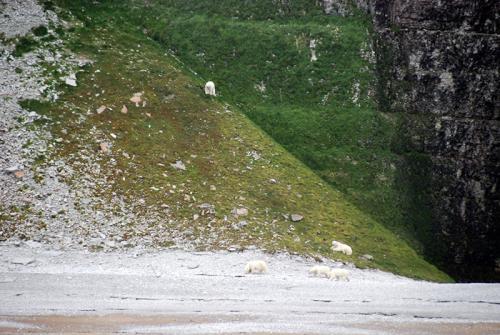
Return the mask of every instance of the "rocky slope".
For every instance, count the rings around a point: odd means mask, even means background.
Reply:
[[[379,1],[375,0],[362,5],[373,15],[376,33],[380,108],[384,111],[400,112],[403,120],[395,148],[407,158],[407,165],[402,167],[406,180],[412,180],[408,192],[414,192],[415,213],[422,213],[418,225],[426,226],[430,238],[427,243],[428,253],[440,257],[443,266],[456,276],[464,280],[479,279],[485,280],[500,279],[498,263],[500,252],[499,216],[500,206],[498,187],[500,172],[500,153],[499,64],[500,60],[499,3],[495,1],[465,1],[459,0],[443,2],[427,1]],[[430,216],[425,216],[425,208],[429,209]],[[432,238],[435,233],[439,238]]]

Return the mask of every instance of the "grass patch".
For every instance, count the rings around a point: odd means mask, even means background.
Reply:
[[[263,1],[246,2],[227,0],[216,2],[171,0],[167,1],[151,1],[146,5],[139,1],[130,1],[125,5],[84,6],[88,26],[97,25],[111,18],[92,14],[101,10],[112,13],[116,26],[125,21],[132,22],[149,36],[160,43],[200,77],[199,85],[208,80],[213,80],[221,97],[240,108],[248,117],[277,141],[360,208],[400,236],[422,254],[422,238],[410,215],[407,191],[401,188],[396,169],[404,164],[405,157],[395,153],[391,148],[398,122],[394,117],[379,112],[373,97],[376,91],[373,65],[368,60],[371,56],[371,20],[358,12],[349,17],[326,16],[314,1],[300,1],[278,5]],[[311,62],[310,46],[313,40],[316,44],[317,61]]]
[[[13,56],[18,57],[22,56],[22,55],[31,51],[35,49],[38,44],[38,42],[28,35],[23,37],[19,38],[15,46],[15,48],[12,54]]]
[[[46,26],[42,25],[32,29],[32,31],[34,35],[39,37],[44,36],[48,34],[48,30]]]

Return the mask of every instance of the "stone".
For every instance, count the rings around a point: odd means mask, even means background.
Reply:
[[[126,114],[128,113],[128,109],[125,104],[124,106],[123,104],[121,111],[121,113]]]
[[[106,153],[110,152],[109,151],[109,145],[107,143],[103,142],[102,143],[101,142],[99,146],[101,151],[101,152]]]
[[[334,15],[345,16],[349,15],[351,11],[350,8],[350,4],[345,0],[321,0],[321,2],[323,9],[326,14]],[[360,0],[356,0],[356,4],[360,2]]]
[[[238,222],[237,225],[239,228],[242,228],[248,225],[248,222],[245,220]]]
[[[75,79],[67,78],[66,77],[65,82],[66,84],[70,86],[76,87],[77,85],[76,81]]]
[[[99,114],[103,113],[107,108],[105,105],[101,105],[100,107],[96,109],[96,112]]]
[[[17,171],[15,172],[14,173],[15,177],[19,179],[25,176],[25,173],[22,171]]]
[[[235,208],[232,210],[232,214],[235,216],[247,216],[249,212],[247,208],[241,207],[237,208]]]
[[[13,264],[19,265],[23,265],[25,266],[31,264],[35,262],[35,260],[34,258],[26,257],[19,257],[12,259],[10,262]]]
[[[361,259],[369,261],[373,261],[374,257],[372,255],[368,254],[363,254],[365,255],[360,256],[360,260]]]
[[[141,106],[138,104],[142,102],[142,93],[138,92],[139,93],[134,93],[133,97],[131,98],[130,99],[131,102],[135,103],[136,107],[137,107]]]
[[[309,45],[309,46],[311,53],[310,62],[314,62],[318,60],[316,52],[316,47],[317,41],[315,39],[311,39]]]
[[[185,165],[181,160],[178,160],[174,163],[169,164],[174,168],[174,169],[179,170],[185,171],[186,170],[186,166]]]
[[[290,217],[292,222],[298,222],[303,220],[305,218],[302,215],[298,214],[292,214]]]
[[[204,204],[198,205],[198,208],[200,208],[201,215],[208,215],[206,214],[214,215],[215,213],[215,206],[211,204],[207,203],[202,203]]]
[[[115,241],[109,240],[107,240],[104,242],[105,246],[106,246],[110,248],[116,248],[117,245]]]
[[[17,171],[22,170],[22,167],[19,165],[13,165],[3,170],[6,172],[9,173],[15,173]]]
[[[64,79],[65,83],[66,84],[73,87],[76,87],[77,85],[76,79],[76,75],[73,73],[69,75],[69,76]]]

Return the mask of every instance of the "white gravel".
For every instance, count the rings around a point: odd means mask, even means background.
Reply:
[[[255,251],[236,253],[187,252],[178,250],[150,251],[135,249],[130,252],[91,253],[83,251],[57,250],[41,244],[31,242],[17,247],[7,243],[0,244],[0,315],[9,316],[55,314],[64,315],[125,313],[212,316],[214,321],[155,325],[124,325],[120,331],[133,333],[196,334],[250,332],[306,333],[331,334],[334,329],[343,334],[384,334],[361,329],[376,322],[389,322],[394,325],[412,322],[425,323],[499,323],[500,307],[500,284],[439,284],[412,280],[379,271],[350,269],[352,279],[348,282],[309,277],[307,269],[316,263],[310,259],[282,254],[270,255]],[[262,275],[247,275],[243,270],[246,262],[253,259],[265,259],[269,266],[269,273]],[[20,258],[34,260],[25,266],[12,261]],[[230,319],[216,319],[220,315],[235,317]],[[327,262],[331,267],[341,265]]]

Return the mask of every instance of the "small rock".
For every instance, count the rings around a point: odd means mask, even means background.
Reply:
[[[109,145],[107,143],[103,142],[101,143],[100,144],[100,148],[101,152],[106,153],[110,152],[109,151]]]
[[[131,102],[135,103],[136,107],[139,107],[139,104],[142,100],[141,95],[142,97],[142,93],[138,92],[139,93],[134,93],[133,97],[131,98],[130,99]]]
[[[255,160],[259,160],[261,157],[261,156],[258,152],[254,151],[249,151],[251,152],[247,152],[247,156],[251,157]]]
[[[235,208],[232,210],[232,214],[236,216],[247,216],[248,214],[248,209],[244,208],[245,207],[241,207],[239,208]]]
[[[24,257],[19,257],[11,260],[12,265],[13,264],[24,265],[28,265],[35,262],[35,260],[34,258]]]
[[[122,110],[121,108],[121,113],[126,114],[128,113],[128,109],[125,104],[124,106],[123,104]]]
[[[368,261],[371,261],[375,258],[371,255],[369,254],[365,254],[361,256],[360,257],[360,258]]]
[[[291,221],[293,222],[297,222],[302,221],[304,217],[302,215],[296,214],[292,214],[291,217]]]
[[[209,214],[211,215],[215,214],[215,206],[211,204],[207,203],[204,203],[200,205],[197,207],[201,209],[201,215],[205,215]]]
[[[182,161],[179,160],[174,163],[169,164],[174,168],[178,170],[186,171],[186,167]]]
[[[226,249],[230,252],[234,252],[242,250],[242,248],[238,245],[234,245],[230,246]]]
[[[19,179],[25,176],[25,173],[22,171],[17,171],[15,172],[14,173],[15,177]]]
[[[75,87],[77,86],[76,79],[76,75],[73,73],[72,72],[69,76],[64,79],[65,83],[70,86]]]
[[[193,216],[193,220],[197,220],[199,217],[199,215],[198,214],[194,214]]]
[[[248,225],[248,222],[245,220],[238,222],[237,226],[240,228],[242,228]]]
[[[210,185],[210,189],[211,191],[215,191],[216,190],[216,186],[214,185]]]
[[[99,108],[97,108],[96,112],[99,114],[103,113],[106,109],[107,107],[104,105],[100,106]]]
[[[13,173],[22,169],[22,167],[18,165],[14,165],[9,167],[5,169],[4,170],[4,171],[9,173]]]
[[[277,182],[277,180],[273,178],[271,178],[270,180],[269,178],[269,183],[274,184],[278,183]]]

